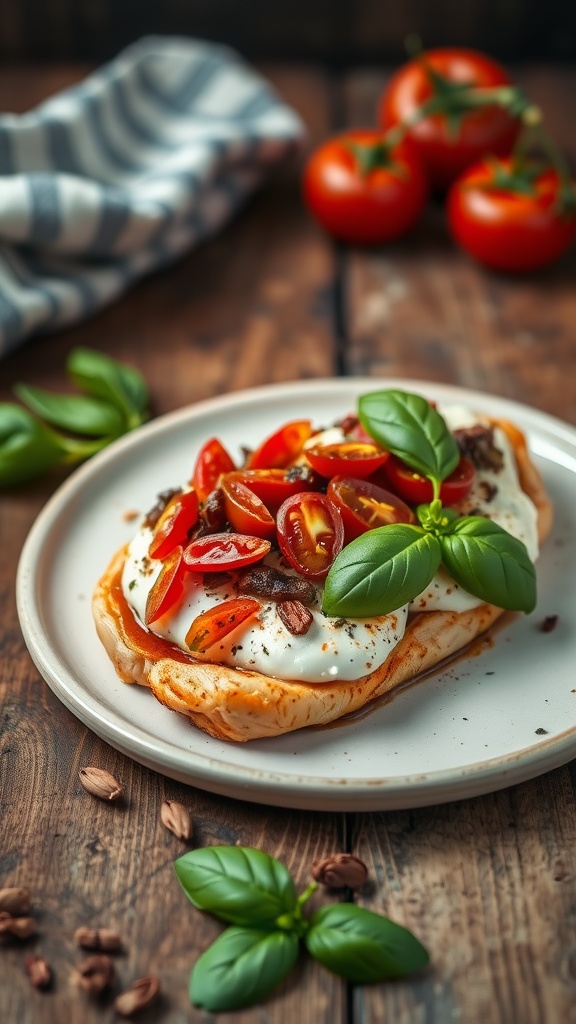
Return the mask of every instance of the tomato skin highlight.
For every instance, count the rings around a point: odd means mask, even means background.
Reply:
[[[208,572],[212,571],[216,572],[224,569],[241,567],[261,560],[270,550],[270,542],[263,539],[236,533],[215,533],[198,538],[190,543],[183,551],[183,561],[187,568],[194,571]]]
[[[280,507],[277,518],[277,535],[280,548],[287,561],[302,575],[310,580],[321,581],[325,578],[335,557],[344,545],[344,528],[340,512],[325,495],[317,492],[304,492],[288,498]]]
[[[306,456],[312,467],[323,477],[330,478],[337,475],[343,476],[350,475],[362,480],[370,476],[386,463],[390,453],[382,449],[375,442],[345,441],[334,444],[313,446],[306,449]]]
[[[489,107],[464,113],[456,135],[452,132],[444,113],[426,117],[413,125],[409,132],[409,137],[416,150],[434,189],[443,190],[469,166],[486,154],[505,156],[511,151],[521,127],[520,121],[498,106]],[[489,88],[511,85],[510,77],[504,68],[485,54],[466,48],[447,47],[430,50],[402,65],[391,78],[379,101],[378,120],[384,129],[388,129],[413,116],[421,105],[433,95],[434,90],[426,70],[426,65],[452,83],[468,84],[477,88]]]
[[[295,475],[291,478],[289,470],[279,469],[246,469],[227,474],[226,478],[238,480],[253,492],[263,503],[271,514],[275,515],[284,500],[294,494],[313,488],[312,473],[307,481],[304,476]]]
[[[260,609],[260,602],[251,598],[235,598],[224,602],[198,615],[193,621],[185,637],[185,642],[189,649],[197,657],[208,652],[210,648],[228,635]]]
[[[150,557],[162,560],[166,558],[175,547],[184,545],[189,531],[199,520],[199,505],[197,493],[194,489],[175,496],[170,500],[160,516],[154,528],[153,536],[148,551]]]
[[[301,452],[304,444],[310,436],[312,429],[311,420],[298,420],[286,423],[266,439],[249,457],[246,465],[246,469],[274,469],[287,467],[296,459]]]
[[[416,517],[411,508],[398,496],[368,480],[336,475],[330,482],[327,491],[327,497],[340,511],[344,527],[346,545],[370,529],[395,523],[416,523]]]
[[[173,608],[183,594],[184,586],[184,573],[185,569],[182,557],[184,552],[180,546],[172,550],[164,562],[159,574],[148,595],[145,610],[145,624],[150,625]]]
[[[558,209],[561,185],[557,172],[550,168],[539,174],[533,182],[533,192],[528,194],[496,187],[495,176],[496,166],[511,174],[513,169],[512,160],[501,160],[497,165],[489,161],[481,161],[472,167],[454,183],[448,195],[447,212],[449,228],[456,242],[479,262],[495,270],[514,273],[531,272],[554,262],[568,249],[576,236],[576,214],[562,215]]]
[[[414,226],[425,208],[428,192],[428,184],[418,156],[410,143],[402,143],[393,149],[389,165],[363,172],[352,147],[356,145],[373,145],[382,141],[382,132],[371,129],[357,129],[346,132],[328,140],[313,152],[304,170],[302,186],[305,203],[313,216],[329,234],[347,243],[373,245],[383,243],[402,236]]]
[[[231,457],[218,438],[214,437],[206,441],[198,454],[194,467],[191,482],[198,495],[200,501],[205,501],[208,496],[218,485],[221,474],[233,471],[236,467]]]
[[[238,533],[249,534],[256,537],[269,539],[274,537],[276,528],[274,519],[264,504],[256,494],[239,479],[235,479],[230,474],[221,479],[221,486],[224,496],[227,520]]]
[[[433,498],[433,487],[431,481],[422,476],[397,457],[392,455],[384,467],[384,472],[388,478],[391,489],[411,505],[417,505],[431,502]],[[456,468],[442,483],[440,490],[440,500],[444,506],[455,506],[469,494],[475,479],[476,470],[471,460],[462,455]]]

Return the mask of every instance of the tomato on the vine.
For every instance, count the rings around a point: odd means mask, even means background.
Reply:
[[[218,438],[213,437],[204,443],[196,459],[191,482],[198,495],[200,501],[204,501],[207,497],[217,486],[221,475],[234,470],[236,467],[231,457]]]
[[[224,495],[226,515],[229,522],[234,529],[240,533],[262,538],[272,538],[275,534],[275,523],[274,519],[260,498],[233,473],[223,477],[221,481],[221,488]]]
[[[334,476],[328,485],[327,496],[338,508],[342,516],[345,533],[345,542],[348,543],[368,530],[395,523],[414,523],[416,518],[411,508],[398,496],[370,481],[343,476]]]
[[[306,456],[314,470],[322,476],[328,478],[338,475],[349,475],[364,480],[386,463],[390,453],[383,449],[374,442],[344,441],[326,445],[314,445],[306,449]]]
[[[311,213],[330,234],[345,242],[363,244],[379,244],[401,236],[415,224],[424,209],[428,191],[427,181],[419,159],[410,142],[389,147],[382,132],[374,129],[358,129],[348,131],[325,142],[312,153],[304,170],[303,194]]]
[[[310,420],[296,420],[285,424],[262,442],[260,446],[248,456],[246,469],[265,469],[284,468],[290,465],[298,456],[302,450],[304,444],[311,434],[312,425]]]
[[[401,496],[405,501],[414,506],[431,502],[433,498],[433,485],[429,480],[411,468],[402,460],[395,456],[391,455],[385,466],[384,471],[394,492]],[[455,469],[441,484],[440,491],[440,500],[444,506],[455,506],[469,494],[475,479],[475,467],[471,460],[462,455]]]
[[[316,492],[306,492],[289,497],[280,507],[277,518],[277,534],[281,551],[290,564],[306,578],[319,581],[325,578],[335,557],[342,549],[344,542],[344,529],[341,515],[339,511],[324,494]]]
[[[264,539],[237,533],[216,533],[203,536],[194,540],[184,549],[183,560],[188,569],[199,572],[215,572],[223,570],[239,568],[261,560],[270,550],[270,542]]]
[[[519,91],[513,88],[507,72],[496,62],[482,53],[464,48],[438,48],[418,55],[400,67],[392,77],[380,98],[378,119],[385,130],[399,124],[412,121],[408,134],[434,187],[444,189],[465,169],[486,154],[507,155],[512,148],[520,129],[519,113],[525,105]],[[479,90],[492,90],[495,102],[479,106]],[[418,118],[418,110],[425,105],[431,111],[429,116]]]
[[[528,163],[519,163],[510,158],[498,161],[484,160],[472,167],[453,184],[448,197],[447,213],[450,230],[458,244],[480,262],[494,269],[509,272],[524,272],[539,269],[558,259],[576,238],[576,189],[574,184],[564,182],[556,170]]]
[[[254,616],[261,606],[259,602],[252,598],[234,598],[219,604],[199,614],[193,621],[185,637],[185,642],[189,649],[197,656],[206,653],[212,646],[226,637],[250,617]]]

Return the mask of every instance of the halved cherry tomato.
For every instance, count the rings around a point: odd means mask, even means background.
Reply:
[[[234,470],[236,467],[231,457],[222,444],[217,438],[213,437],[202,446],[196,460],[192,477],[192,483],[201,502],[205,500],[210,492],[214,490],[217,486],[221,475]]]
[[[169,501],[159,518],[155,526],[152,540],[149,547],[148,553],[150,557],[158,559],[165,559],[175,547],[183,545],[187,538],[188,532],[197,522],[199,518],[199,505],[197,492],[193,489],[175,496]]]
[[[401,498],[369,481],[342,476],[334,476],[328,485],[327,496],[340,511],[344,523],[345,539],[346,544],[371,529],[395,523],[414,523],[416,518],[412,510]]]
[[[270,542],[261,538],[235,533],[215,533],[197,538],[184,549],[183,560],[189,570],[207,572],[216,572],[227,569],[241,567],[261,560],[270,550]]]
[[[145,624],[150,625],[172,608],[180,598],[183,592],[184,586],[183,582],[185,570],[183,562],[183,548],[179,546],[172,550],[164,562],[157,578],[149,592],[146,603],[145,614]]]
[[[298,466],[291,469],[250,469],[238,471],[229,474],[223,479],[231,479],[238,480],[248,488],[261,500],[272,515],[276,514],[282,502],[292,495],[313,488],[314,483],[312,470],[308,467]]]
[[[236,598],[224,602],[198,615],[193,621],[185,637],[185,643],[196,656],[204,653],[215,644],[227,636],[246,620],[257,612],[261,606],[259,602],[252,598]]]
[[[249,456],[246,468],[257,469],[283,468],[291,464],[300,453],[305,442],[310,436],[312,428],[311,420],[298,420],[287,423],[269,437]]]
[[[275,534],[275,521],[263,502],[254,492],[239,479],[235,478],[233,474],[223,477],[221,481],[221,488],[224,495],[226,514],[228,520],[232,527],[239,532],[262,538],[272,538]]]
[[[354,440],[325,445],[315,445],[306,449],[306,456],[313,468],[321,475],[328,478],[338,475],[349,475],[359,479],[365,479],[386,463],[390,453],[373,442],[362,442]]]
[[[392,455],[385,466],[384,471],[393,490],[401,496],[404,500],[413,505],[430,502],[433,498],[433,488],[431,482],[413,470],[406,463]],[[471,460],[462,456],[455,470],[442,482],[440,490],[440,499],[444,505],[450,506],[456,505],[468,495],[472,487],[475,476],[475,468]]]
[[[290,497],[280,507],[277,518],[277,529],[279,545],[285,557],[296,570],[308,579],[323,580],[326,576],[334,559],[343,547],[344,539],[344,529],[340,512],[325,495],[317,492],[305,492]]]

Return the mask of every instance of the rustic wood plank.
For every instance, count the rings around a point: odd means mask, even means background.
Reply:
[[[576,391],[565,387],[565,373],[573,364],[572,324],[576,318],[576,249],[572,249],[559,264],[534,275],[519,278],[489,272],[458,251],[447,235],[441,203],[434,204],[411,236],[371,253],[350,251],[344,287],[349,339],[347,371],[351,373],[439,380],[488,391],[522,401],[576,423]],[[576,72],[569,69],[557,71],[525,68],[518,78],[535,101],[540,103],[553,134],[573,159],[576,155],[570,118],[576,91]],[[348,76],[343,103],[348,124],[366,123],[374,119],[376,99],[386,79],[382,73],[366,71]]]
[[[344,846],[345,816],[292,812],[214,796],[162,777],[116,752],[73,717],[43,683],[26,652],[16,616],[14,585],[18,555],[32,522],[58,480],[56,476],[2,495],[0,502],[0,652],[2,840],[0,850],[0,887],[17,883],[31,888],[40,935],[23,943],[1,941],[0,1018],[22,1024],[52,1024],[81,1019],[84,1024],[117,1020],[110,996],[88,1001],[73,982],[73,970],[82,955],[73,945],[74,930],[81,924],[117,927],[124,940],[124,953],[117,957],[118,982],[113,992],[144,973],[159,973],[163,994],[160,1004],[140,1018],[165,1024],[205,1020],[207,1015],[188,1006],[187,979],[194,961],[222,926],[192,909],[175,880],[171,862],[186,848],[160,824],[159,809],[165,796],[189,805],[196,826],[191,846],[214,843],[254,845],[280,858],[293,870],[299,891],[309,883],[311,861]],[[12,382],[21,379],[60,391],[66,387],[62,362],[74,345],[93,345],[137,366],[150,382],[156,414],[216,393],[270,381],[331,374],[334,359],[329,305],[324,300],[332,285],[333,262],[330,248],[300,207],[296,164],[268,185],[227,231],[171,269],[151,277],[90,322],[57,335],[34,339],[1,363],[0,399],[9,398]],[[272,1024],[289,1020],[344,1021],[345,986],[306,958],[258,1015]],[[304,113],[312,135],[326,132],[330,86],[322,73],[267,69],[277,86]],[[0,88],[6,109],[23,109],[78,77],[80,68],[2,70]],[[107,768],[123,782],[128,796],[119,804],[104,805],[84,792],[77,779],[78,769],[88,763]],[[24,957],[33,951],[46,957],[56,973],[52,992],[34,992],[23,970]],[[218,1018],[238,1024],[255,1020],[251,1010]]]

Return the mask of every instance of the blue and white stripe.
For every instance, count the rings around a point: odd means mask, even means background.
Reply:
[[[268,167],[283,158],[302,137],[302,122],[234,52],[222,47],[178,37],[146,37],[77,85],[51,98],[29,113],[0,115],[0,356],[14,348],[26,337],[80,321],[114,299],[141,276],[172,261],[194,245],[218,231],[262,179]]]

